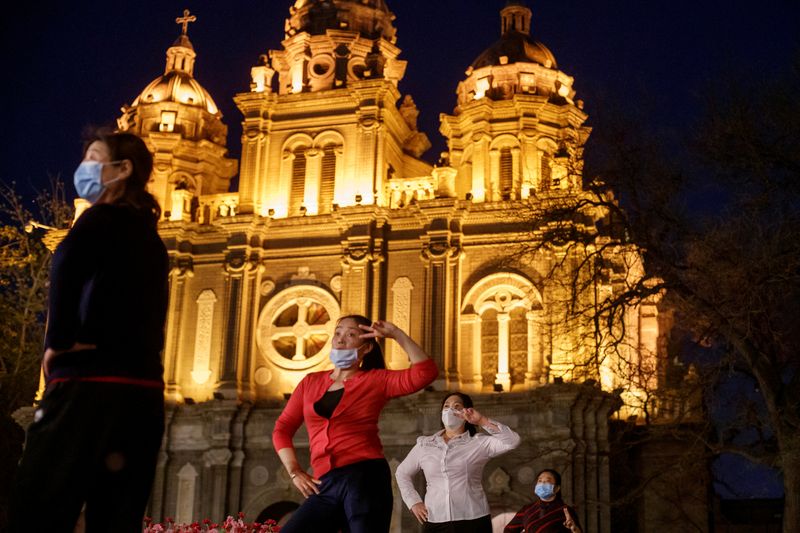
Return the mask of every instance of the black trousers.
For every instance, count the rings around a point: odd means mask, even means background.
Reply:
[[[332,470],[321,477],[320,493],[310,496],[295,512],[290,519],[281,529],[281,533],[335,533],[339,531],[346,533],[387,533],[390,527],[393,501],[390,469],[386,459],[373,459],[359,462]]]
[[[492,533],[492,525],[490,515],[470,520],[463,520],[440,523],[434,523],[428,522],[423,525],[423,533]]]
[[[164,428],[163,390],[156,388],[147,388],[124,384],[70,381],[49,385],[27,433],[26,444],[18,469],[10,508],[10,532],[15,533],[28,532],[71,533],[85,503],[86,533],[110,532],[119,533],[141,533],[143,516],[153,481],[156,463]]]

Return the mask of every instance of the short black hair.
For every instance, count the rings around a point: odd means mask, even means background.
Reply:
[[[553,469],[547,468],[540,471],[540,472],[536,474],[536,479],[538,482],[538,479],[541,474],[546,472],[551,474],[554,478],[556,482],[556,486],[561,486],[561,475],[556,471]]]

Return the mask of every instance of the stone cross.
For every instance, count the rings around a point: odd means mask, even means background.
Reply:
[[[175,22],[182,25],[182,35],[186,35],[188,28],[188,24],[197,20],[197,16],[191,15],[189,9],[184,9],[183,13],[183,17],[176,18]]]

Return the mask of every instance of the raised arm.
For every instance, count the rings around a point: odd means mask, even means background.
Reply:
[[[359,326],[363,331],[361,338],[394,338],[407,353],[412,364],[411,368],[398,371],[386,371],[385,392],[388,398],[406,395],[419,391],[434,381],[438,375],[438,369],[435,363],[419,345],[397,326],[389,322],[383,321],[376,321],[370,326]]]
[[[467,408],[456,414],[473,425],[481,427],[486,430],[490,437],[489,439],[482,439],[482,443],[490,457],[494,457],[516,448],[520,444],[521,438],[517,433],[507,426],[499,422],[490,419],[473,408]]]

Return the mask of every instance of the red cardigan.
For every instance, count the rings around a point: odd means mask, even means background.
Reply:
[[[439,373],[434,360],[428,359],[412,365],[409,369],[397,371],[377,369],[359,373],[344,382],[344,393],[330,419],[319,416],[312,407],[325,393],[331,384],[330,370],[308,374],[297,386],[276,422],[273,434],[273,444],[276,451],[293,447],[292,438],[301,423],[305,422],[309,437],[312,469],[315,477],[319,478],[332,469],[368,459],[383,458],[383,449],[378,433],[378,420],[382,409],[389,399],[413,393],[432,383]]]

